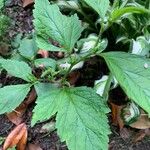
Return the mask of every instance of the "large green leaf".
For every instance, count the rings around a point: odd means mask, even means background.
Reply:
[[[45,50],[56,51],[70,51],[73,49],[74,45],[80,36],[83,29],[81,25],[81,23],[78,18],[77,15],[72,15],[71,17],[67,17],[67,16],[61,14],[57,5],[49,5],[51,4],[47,1],[49,0],[36,0],[35,2],[34,19],[35,17],[34,24],[37,34],[37,41],[39,48],[51,48]],[[61,49],[55,46],[54,46],[48,42],[51,39],[59,43],[62,48]]]
[[[38,121],[43,121],[48,119],[53,115],[57,113],[56,120],[56,127],[58,131],[58,133],[62,141],[66,141],[68,148],[72,150],[78,150],[76,149],[85,150],[107,150],[108,148],[108,134],[110,133],[106,113],[110,111],[104,103],[103,99],[98,96],[93,89],[85,87],[81,87],[77,88],[63,88],[65,89],[51,88],[50,87],[49,92],[47,92],[41,96],[38,97],[37,104],[33,111],[34,111],[33,117],[32,120],[32,125],[33,125]]]
[[[111,52],[103,54],[102,54],[108,65],[108,66],[128,96],[140,106],[150,115],[150,60],[136,55],[120,52]]]
[[[13,111],[17,106],[19,106],[22,101],[23,101],[30,90],[30,85],[28,84],[23,84],[19,85],[14,85],[6,86],[2,88],[0,88],[0,114],[3,114],[4,113]]]
[[[5,69],[9,74],[16,77],[21,78],[27,81],[30,81],[30,77],[32,73],[32,71],[30,67],[26,63],[22,61],[12,60],[6,59],[8,60],[2,59],[0,59],[0,63],[1,67]]]
[[[100,16],[104,19],[106,13],[109,7],[109,0],[84,0],[87,4],[93,8]]]

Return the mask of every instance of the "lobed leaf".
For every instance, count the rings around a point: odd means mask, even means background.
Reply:
[[[66,51],[71,52],[74,46],[80,36],[83,29],[81,25],[81,23],[78,18],[77,15],[72,15],[71,17],[67,17],[67,16],[61,14],[57,5],[50,5],[49,1],[47,0],[36,0],[35,2],[34,19],[35,17],[34,23],[35,29],[37,33],[37,43],[39,47],[39,48],[52,51]],[[51,39],[59,43],[59,44],[61,48],[55,46],[51,44],[50,44],[49,40],[51,40]]]
[[[9,74],[15,77],[21,78],[22,79],[26,81],[30,81],[30,80],[29,78],[32,73],[32,71],[30,67],[29,68],[28,64],[22,61],[12,60],[6,59],[8,60],[4,59],[0,59],[0,63],[1,67],[5,69]]]
[[[109,111],[109,110],[105,104],[104,105],[103,99],[98,96],[95,92],[95,91],[90,88],[84,87],[81,87],[77,88],[66,88],[62,89],[56,88],[50,88],[46,93],[41,96],[38,97],[37,104],[35,108],[34,107],[34,112],[32,120],[32,125],[33,125],[38,121],[44,121],[48,119],[57,113],[56,120],[56,128],[58,129],[58,133],[62,141],[66,141],[68,148],[72,150],[76,150],[80,148],[80,150],[107,150],[108,148],[108,134],[110,133],[108,123],[107,125],[108,120],[106,115]]]

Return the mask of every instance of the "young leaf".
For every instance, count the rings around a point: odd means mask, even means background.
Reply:
[[[38,58],[40,59],[36,59],[34,62],[35,66],[38,67],[41,65],[42,65],[47,68],[48,67],[49,67],[55,70],[56,66],[56,61],[54,59],[48,58]]]
[[[37,34],[37,43],[39,47],[39,48],[44,49],[45,47],[49,48],[48,47],[51,49],[47,49],[45,50],[55,51],[59,51],[64,50],[69,52],[73,50],[74,45],[77,41],[80,36],[83,29],[81,25],[81,23],[78,18],[77,15],[72,15],[71,17],[67,17],[67,16],[61,14],[57,5],[50,5],[49,1],[47,0],[36,0],[35,2],[34,19],[35,17],[34,24]],[[57,42],[58,42],[63,49],[59,49],[58,47],[52,45],[49,41],[51,39]],[[44,42],[44,48],[42,40],[47,42]],[[47,39],[44,38],[47,37]]]
[[[5,69],[9,74],[16,77],[21,78],[27,81],[30,81],[29,77],[32,73],[32,71],[30,67],[24,62],[23,61],[11,60],[0,59],[0,63],[1,67]]]
[[[114,22],[118,20],[119,18],[120,20],[120,17],[124,16],[124,15],[136,13],[137,14],[144,14],[145,13],[150,14],[150,11],[147,9],[139,7],[135,7],[131,6],[132,7],[126,7],[118,9],[116,9],[112,12],[111,17],[110,17],[112,22]]]
[[[20,105],[22,101],[23,101],[30,90],[30,85],[28,84],[23,84],[19,85],[14,85],[6,86],[2,88],[0,88],[0,114],[2,114],[8,112],[12,112],[16,107]]]
[[[150,115],[150,76],[149,78],[150,70],[150,63],[149,59],[144,58],[136,55],[120,52],[111,52],[103,54],[102,55],[107,63],[109,68],[116,78],[128,96],[140,106]]]
[[[93,8],[100,16],[103,20],[104,18],[106,13],[109,7],[109,0],[84,0],[87,4]]]
[[[110,111],[109,110],[105,104],[104,105],[103,99],[98,96],[95,92],[95,91],[90,88],[84,87],[81,87],[77,88],[69,88],[59,89],[57,88],[49,89],[49,92],[47,92],[38,98],[37,103],[37,104],[34,110],[34,114],[32,120],[32,125],[33,125],[38,121],[43,121],[48,119],[57,112],[56,123],[56,128],[58,129],[58,133],[62,141],[66,141],[67,144],[69,149],[74,150],[80,148],[80,150],[102,150],[100,149],[107,150],[108,148],[108,134],[110,133],[108,124],[106,123],[108,122],[106,114]]]
[[[33,59],[33,57],[37,54],[38,48],[37,48],[35,40],[33,39],[23,38],[25,39],[22,39],[20,43],[20,47],[18,49],[19,53],[23,56],[29,59]]]

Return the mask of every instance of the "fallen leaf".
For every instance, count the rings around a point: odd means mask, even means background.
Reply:
[[[23,7],[26,7],[34,2],[34,0],[23,0]]]
[[[112,121],[114,125],[119,125],[120,130],[123,129],[124,125],[124,123],[121,117],[121,111],[124,106],[120,106],[115,104],[111,102],[110,101],[112,113]]]
[[[146,114],[142,112],[138,120],[135,122],[129,125],[133,128],[140,129],[146,129],[150,128],[150,119],[148,118],[148,114]]]
[[[78,80],[80,76],[80,72],[76,71],[72,72],[69,74],[68,80],[71,85],[75,85],[75,84]]]
[[[58,52],[57,55],[58,58],[63,58],[64,57],[64,53],[62,52]]]
[[[25,150],[27,141],[27,133],[28,135],[27,131],[27,129],[18,143],[17,146],[17,150]]]
[[[26,150],[42,150],[39,145],[35,144],[33,144],[29,143],[27,146]]]
[[[26,107],[24,103],[23,103],[12,112],[7,114],[6,114],[9,120],[16,125],[19,125],[23,120],[23,118],[22,117],[26,110]]]
[[[24,138],[27,138],[27,130],[26,125],[27,124],[23,123],[19,125],[13,129],[7,137],[5,141],[3,146],[3,150],[8,150],[6,149],[11,148],[15,146],[19,143],[19,145],[25,145],[27,144],[23,142],[28,141]],[[16,149],[19,150],[26,150],[22,148],[26,148],[24,147],[21,148],[23,149]],[[22,142],[24,143],[21,143]]]
[[[134,143],[136,143],[140,141],[146,136],[146,132],[143,130],[141,130],[141,131],[137,133],[134,137],[132,141]]]
[[[32,103],[36,98],[37,94],[34,88],[33,88],[30,93],[26,101],[25,102],[26,105],[28,105]]]
[[[36,96],[36,94],[35,89],[32,89],[27,99],[23,102],[22,103],[19,107],[18,107],[12,112],[7,114],[8,119],[13,123],[16,125],[18,125],[23,122],[23,118],[22,117],[26,110],[29,104],[33,102],[35,100]]]
[[[45,50],[40,50],[39,49],[38,54],[42,56],[42,58],[48,58],[49,56],[49,52]]]

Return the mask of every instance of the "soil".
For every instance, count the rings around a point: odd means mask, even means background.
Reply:
[[[32,14],[32,6],[25,8],[22,7],[22,1],[20,0],[9,0],[6,7],[6,14],[13,20],[13,24],[10,28],[8,36],[11,39],[15,37],[18,33],[22,33],[24,35],[31,33],[33,29],[32,20],[33,19]],[[65,143],[61,143],[59,138],[57,135],[56,131],[51,132],[50,134],[44,133],[39,133],[40,130],[44,123],[39,124],[32,128],[31,129],[30,122],[31,122],[32,110],[35,104],[33,104],[35,103],[31,104],[26,112],[23,117],[26,124],[28,128],[28,142],[31,143],[40,145],[40,147],[44,150],[67,150],[66,144]],[[137,132],[138,134],[139,130],[136,130],[129,127],[125,127],[122,131],[119,131],[118,127],[111,125],[112,134],[110,136],[110,145],[109,149],[112,150],[150,150],[150,138],[146,137],[141,141],[137,143],[133,143],[133,137]],[[107,72],[107,70],[104,70],[100,73],[96,71],[95,73],[93,70],[98,70],[98,68],[105,64],[102,62],[97,61],[96,63],[92,63],[96,61],[90,61],[86,62],[84,67],[80,72],[80,77],[77,82],[76,86],[80,85],[93,86],[94,80],[101,78],[101,76]],[[9,133],[15,126],[14,124],[10,122],[6,116],[7,115],[0,115],[0,137],[6,137]],[[18,82],[16,83],[21,83],[24,81],[13,78],[7,77],[5,72],[3,72],[0,76],[0,86],[16,84],[14,83]],[[93,74],[89,73],[86,79],[85,76],[88,73],[86,72],[92,72]],[[116,90],[115,93],[111,93],[111,94],[116,96]],[[110,118],[110,123],[111,121],[111,116]],[[94,60],[96,59],[98,58],[94,58]],[[107,68],[105,67],[103,66],[103,68]],[[122,93],[121,96],[123,95]]]

